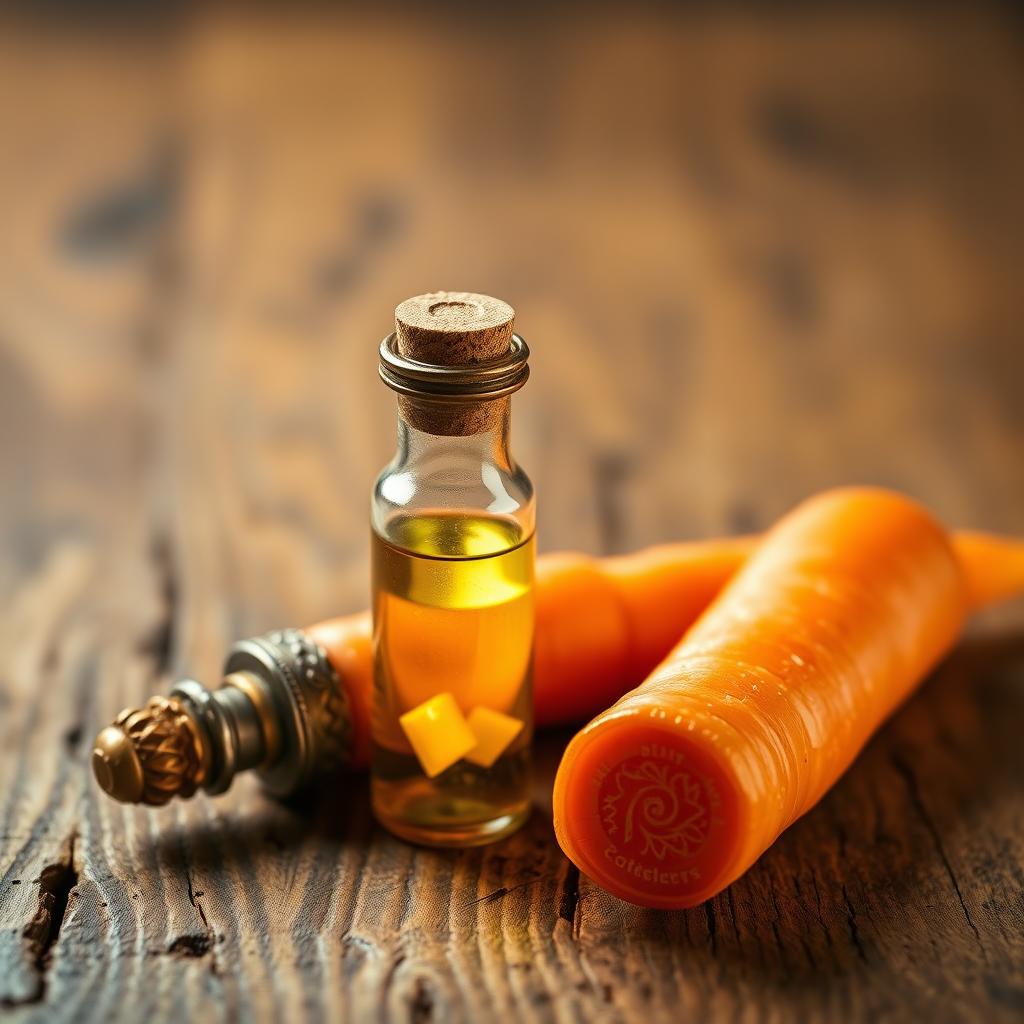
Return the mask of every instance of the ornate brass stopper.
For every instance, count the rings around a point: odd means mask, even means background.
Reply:
[[[195,726],[179,701],[155,696],[141,710],[126,709],[96,737],[92,758],[94,773],[104,791],[122,802],[162,805],[176,795],[191,796],[204,777],[203,753]]]
[[[127,709],[97,735],[92,755],[93,772],[102,789],[118,801],[162,806],[175,796],[189,798],[199,787],[210,793],[224,792],[238,772],[255,768],[268,789],[281,796],[299,789],[314,776],[344,766],[352,746],[351,719],[345,690],[323,650],[300,630],[285,630],[239,642],[230,651],[221,685],[212,691],[193,679],[179,682],[168,697],[153,697],[143,709]]]

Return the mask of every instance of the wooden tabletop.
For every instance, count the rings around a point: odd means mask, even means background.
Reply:
[[[691,912],[649,912],[607,897],[568,863],[552,840],[548,791],[564,735],[540,739],[536,814],[520,835],[490,848],[455,854],[403,846],[371,822],[364,777],[353,777],[285,806],[265,798],[254,781],[157,811],[114,805],[87,772],[92,734],[114,714],[187,674],[212,682],[233,639],[364,607],[367,597],[368,489],[394,443],[394,397],[376,381],[376,346],[401,298],[435,288],[481,290],[512,301],[533,352],[531,384],[514,401],[514,448],[538,487],[540,548],[616,552],[663,540],[760,529],[807,493],[840,482],[875,482],[915,494],[951,524],[1024,533],[1024,154],[1021,26],[997,9],[743,13],[542,15],[483,22],[465,5],[450,17],[302,12],[170,12],[153,24],[10,22],[0,32],[0,782],[0,1015],[15,1021],[208,1020],[503,1021],[1020,1020],[1024,1006],[1024,608],[1020,603],[980,620],[944,666],[873,741],[835,789],[726,892]]]

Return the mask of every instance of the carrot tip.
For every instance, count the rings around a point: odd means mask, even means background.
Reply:
[[[646,711],[600,720],[573,739],[556,779],[554,793],[556,834],[563,851],[589,877],[617,897],[643,906],[673,909],[695,906],[716,893],[731,879],[726,875],[735,861],[741,836],[735,790],[715,757],[682,726],[670,720],[643,721]],[[571,821],[571,837],[558,823]],[[571,772],[563,769],[571,761]]]

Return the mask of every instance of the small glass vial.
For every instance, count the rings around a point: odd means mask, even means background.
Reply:
[[[373,717],[372,800],[376,818],[398,837],[426,845],[463,847],[491,842],[515,831],[530,815],[531,675],[534,621],[534,502],[532,485],[509,451],[510,395],[527,381],[528,348],[513,331],[514,310],[503,302],[480,294],[443,292],[414,297],[396,308],[396,331],[382,342],[380,376],[399,396],[397,454],[377,479],[372,502],[372,569],[375,669]]]

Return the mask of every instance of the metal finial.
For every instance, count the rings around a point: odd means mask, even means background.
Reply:
[[[238,772],[255,768],[268,789],[281,796],[297,790],[317,775],[341,768],[352,754],[352,723],[345,689],[322,648],[299,630],[289,629],[238,642],[231,650],[220,687],[210,690],[192,679],[178,682],[168,698],[154,696],[143,709],[127,709],[96,737],[92,760],[94,773],[102,789],[121,802],[162,805],[175,796],[189,797],[200,787],[213,794],[224,792]]]
[[[99,784],[109,795],[122,802],[147,804],[157,806],[167,803],[175,795],[190,797],[203,780],[203,755],[195,729],[179,701],[154,696],[143,709],[126,709],[97,736],[92,756],[93,769]]]

